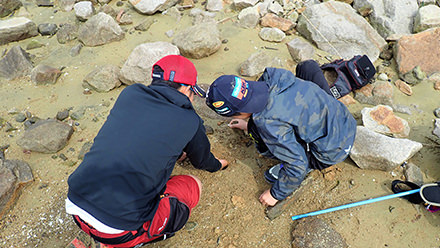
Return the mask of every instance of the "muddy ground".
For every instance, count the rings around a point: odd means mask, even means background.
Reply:
[[[96,66],[111,63],[121,66],[132,50],[141,43],[159,41],[172,41],[164,33],[169,30],[177,31],[189,25],[191,21],[186,10],[180,21],[168,16],[158,14],[152,17],[146,17],[135,12],[126,1],[122,7],[114,7],[127,9],[133,14],[134,25],[125,26],[128,31],[124,40],[94,48],[84,47],[78,57],[70,57],[69,50],[78,43],[58,44],[56,37],[45,37],[41,36],[0,47],[2,50],[18,44],[24,47],[33,39],[47,45],[41,48],[30,50],[35,65],[42,63],[57,67],[66,66],[56,85],[36,86],[28,78],[0,82],[0,115],[19,129],[9,133],[0,129],[0,145],[11,144],[6,153],[7,159],[19,159],[27,161],[33,170],[35,181],[23,188],[17,202],[0,222],[0,247],[64,247],[81,232],[64,211],[68,175],[82,162],[77,158],[83,143],[93,140],[123,86],[108,93],[83,94],[82,79]],[[187,163],[177,165],[173,174],[193,174],[199,177],[204,184],[202,197],[198,206],[194,209],[187,226],[174,237],[150,247],[291,247],[293,223],[290,217],[294,215],[390,194],[391,180],[402,178],[402,169],[398,168],[393,173],[360,169],[349,159],[335,166],[330,174],[325,177],[319,171],[313,185],[305,189],[305,194],[276,219],[271,221],[265,216],[264,209],[258,201],[259,194],[270,186],[263,179],[263,171],[277,162],[259,156],[248,138],[240,131],[228,129],[227,120],[216,117],[198,99],[195,106],[206,122],[215,132],[209,136],[214,154],[231,162],[231,167],[224,171],[213,173],[195,170]],[[439,247],[439,232],[440,218],[438,213],[429,213],[420,206],[413,205],[402,199],[393,199],[318,216],[326,221],[342,235],[349,247]],[[295,36],[288,36],[283,43],[270,43],[262,41],[258,36],[259,29],[252,30],[236,27],[233,18],[219,25],[223,39],[228,40],[218,52],[209,57],[193,61],[199,72],[199,82],[209,84],[218,76],[224,74],[237,74],[240,63],[258,50],[263,50],[282,59],[287,69],[294,70],[295,66],[284,44]],[[11,110],[28,111],[41,118],[55,117],[57,112],[69,108],[78,109],[85,106],[90,106],[83,119],[79,120],[74,133],[66,147],[56,154],[25,153],[15,142],[24,130],[23,124],[16,122],[13,115],[7,114]],[[395,90],[394,103],[417,106],[420,111],[414,111],[413,115],[397,114],[410,122],[411,129],[410,139],[426,144],[422,150],[410,160],[421,168],[425,176],[425,183],[440,179],[439,159],[440,152],[427,137],[431,137],[433,115],[432,111],[439,106],[440,92],[433,90],[432,85],[422,84],[413,88],[414,96],[408,97]],[[75,22],[74,13],[54,12],[52,8],[38,8],[30,3],[26,6],[32,20],[38,24],[46,22],[58,23]],[[159,20],[146,32],[135,32],[132,27],[145,18],[155,18]],[[364,105],[358,103],[348,107],[357,118]],[[216,19],[221,20],[235,13],[218,13]],[[316,59],[322,63],[326,54],[319,52]],[[59,156],[62,152],[68,159],[64,162]]]

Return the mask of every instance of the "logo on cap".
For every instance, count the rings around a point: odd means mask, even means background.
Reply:
[[[241,100],[247,95],[248,91],[248,83],[244,80],[238,77],[235,77],[235,85],[234,90],[233,90],[231,95],[234,97],[239,99],[240,100]]]
[[[217,101],[211,104],[216,108],[218,108],[224,105],[224,102],[222,101]]]

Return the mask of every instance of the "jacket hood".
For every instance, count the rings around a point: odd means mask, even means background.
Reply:
[[[266,68],[262,76],[262,77],[258,80],[267,82],[269,86],[270,91],[278,94],[295,84],[296,80],[290,80],[296,76],[290,71],[286,70],[282,70],[275,68],[269,67],[267,68]]]

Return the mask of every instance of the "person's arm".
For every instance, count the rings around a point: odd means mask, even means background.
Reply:
[[[210,151],[210,143],[206,135],[204,126],[201,122],[196,133],[194,136],[184,149],[184,152],[186,152],[186,155],[195,168],[205,170],[210,172],[214,172],[224,168],[228,165],[228,161],[221,159],[217,159]]]
[[[270,199],[268,193],[276,200],[283,200],[299,187],[306,175],[308,170],[308,160],[304,149],[299,142],[297,142],[294,129],[289,123],[285,123],[275,120],[269,120],[267,124],[259,128],[267,146],[273,155],[278,159],[282,161],[284,165],[280,172],[277,180],[269,191],[262,194],[266,195],[265,199]],[[270,201],[266,200],[264,201],[268,203]],[[260,201],[262,200],[260,196]]]

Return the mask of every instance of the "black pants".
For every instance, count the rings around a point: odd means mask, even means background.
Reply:
[[[312,60],[307,60],[302,62],[301,62],[297,65],[296,70],[296,77],[297,77],[304,80],[313,82],[326,92],[328,94],[333,97],[333,96],[330,91],[330,88],[319,65],[316,61]]]

